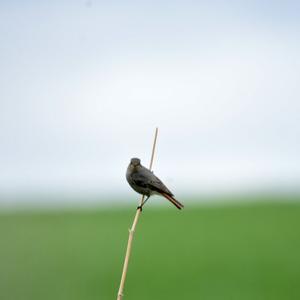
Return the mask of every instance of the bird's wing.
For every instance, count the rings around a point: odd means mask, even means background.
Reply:
[[[160,179],[156,177],[156,180],[151,180],[149,184],[149,186],[151,189],[156,191],[160,193],[165,193],[171,196],[173,196],[172,192],[166,187]]]
[[[160,193],[165,193],[169,195],[173,196],[172,192],[166,187],[162,181],[149,170],[145,168],[144,167],[141,173],[148,179],[147,184],[149,189],[156,191]]]
[[[173,196],[172,192],[167,188],[159,178],[154,175],[151,171],[144,167],[143,168],[138,171],[140,172],[136,172],[132,173],[131,178],[134,184],[135,184],[140,187],[147,188],[148,188],[159,193],[165,193],[171,196]]]

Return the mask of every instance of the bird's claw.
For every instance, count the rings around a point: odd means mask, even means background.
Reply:
[[[141,212],[142,210],[142,206],[141,205],[137,207],[137,211],[139,208]]]

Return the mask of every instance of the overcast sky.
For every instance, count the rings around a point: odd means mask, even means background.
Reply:
[[[125,171],[130,158],[134,156],[140,157],[145,165],[149,164],[152,141],[155,127],[160,129],[154,170],[176,195],[184,195],[186,191],[211,193],[229,191],[245,191],[270,188],[289,191],[298,187],[300,178],[300,83],[300,1],[121,1],[2,1],[0,5],[0,194],[28,193],[37,191],[46,193],[61,192],[74,194],[95,193],[123,193],[127,196],[135,196],[125,181]]]

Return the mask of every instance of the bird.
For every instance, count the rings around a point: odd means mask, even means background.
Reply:
[[[141,165],[141,160],[138,158],[132,158],[126,172],[126,178],[129,184],[132,188],[134,190],[138,193],[143,195],[147,197],[145,201],[139,206],[136,208],[142,210],[143,206],[149,198],[153,195],[160,195],[168,200],[179,209],[181,209],[185,206],[179,202],[179,201],[175,199],[173,194],[164,184],[157,176],[155,176],[153,172],[147,168]]]

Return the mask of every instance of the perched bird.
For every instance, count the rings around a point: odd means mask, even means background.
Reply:
[[[164,197],[175,205],[179,209],[181,209],[185,206],[175,199],[172,193],[163,183],[159,178],[154,175],[152,171],[141,165],[141,162],[139,158],[132,158],[126,172],[126,178],[130,186],[137,192],[148,197],[146,199],[138,209],[142,209],[142,207],[146,202],[150,196],[155,195],[160,195]]]

